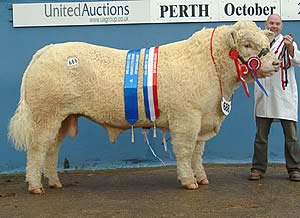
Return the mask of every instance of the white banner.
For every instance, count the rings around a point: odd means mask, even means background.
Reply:
[[[208,22],[231,21],[244,20],[263,21],[270,15],[274,13],[281,15],[284,20],[300,20],[300,1],[292,0],[198,0],[139,0],[128,0],[128,1],[84,2],[37,3],[23,4],[13,4],[13,27],[44,26],[90,25],[123,24],[146,23],[167,23],[190,22]]]
[[[300,20],[300,1],[294,0],[281,0],[281,14],[284,18],[284,20]]]
[[[44,3],[22,4],[13,4],[13,23],[14,27],[39,26],[50,26],[73,25],[88,25],[111,24],[119,24],[142,23],[148,22],[150,20],[149,1],[110,1],[108,2],[87,2],[57,3]]]

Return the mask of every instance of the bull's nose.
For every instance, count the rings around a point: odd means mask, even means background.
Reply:
[[[274,66],[274,71],[278,72],[277,71],[279,70],[280,66],[280,61],[278,60],[276,60],[272,62],[273,68]]]
[[[272,62],[272,65],[276,66],[280,64],[280,61],[278,60],[276,60]]]

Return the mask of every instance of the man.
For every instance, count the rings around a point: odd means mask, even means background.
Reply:
[[[277,55],[278,59],[282,61],[280,71],[275,73],[270,78],[265,78],[260,80],[263,86],[267,89],[269,96],[265,96],[255,83],[254,93],[255,97],[256,135],[254,146],[254,153],[252,163],[251,173],[249,177],[250,180],[258,180],[262,178],[267,168],[268,159],[267,157],[268,137],[271,125],[274,120],[279,120],[283,129],[285,141],[285,153],[286,167],[291,181],[300,181],[300,149],[298,144],[297,129],[298,100],[297,83],[296,83],[294,67],[296,66],[300,66],[300,53],[291,35],[284,36],[281,34],[282,28],[282,20],[280,16],[275,14],[269,16],[265,24],[265,27],[275,33],[275,40],[271,45],[271,51]]]

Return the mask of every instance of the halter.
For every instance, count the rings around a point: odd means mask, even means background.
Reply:
[[[249,72],[250,71],[254,77],[255,81],[265,94],[267,96],[268,96],[267,92],[259,81],[257,75],[257,71],[260,67],[261,66],[261,62],[260,58],[270,52],[268,48],[263,48],[259,53],[257,56],[250,57],[247,61],[241,56],[240,56],[238,51],[235,49],[231,49],[229,52],[229,57],[234,61],[238,78],[239,80],[242,84],[245,92],[248,97],[250,97],[248,86],[244,78]],[[214,35],[216,28],[214,28],[211,36],[210,45],[210,51],[212,60],[214,64],[215,65],[216,65],[213,54],[213,49],[212,44]],[[221,79],[219,75],[219,82],[221,95],[223,96],[222,89]]]
[[[241,82],[243,86],[245,92],[248,97],[250,97],[248,86],[244,78],[249,72],[251,72],[253,76],[255,81],[260,88],[264,93],[267,97],[269,95],[268,94],[260,82],[259,82],[257,74],[257,70],[261,68],[261,62],[260,58],[263,56],[268,55],[266,54],[270,52],[268,48],[263,48],[257,56],[250,57],[247,61],[241,56],[239,54],[237,50],[235,49],[231,49],[229,53],[230,58],[234,60],[235,65],[238,78]]]

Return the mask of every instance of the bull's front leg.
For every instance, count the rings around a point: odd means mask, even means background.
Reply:
[[[205,142],[204,141],[200,141],[198,140],[196,144],[196,146],[193,153],[192,162],[192,168],[194,172],[194,174],[197,180],[197,183],[200,185],[207,185],[209,182],[207,178],[203,164],[203,160],[202,158],[204,150],[205,144]]]
[[[194,112],[190,112],[183,114],[179,114],[171,118],[169,122],[170,134],[171,132],[173,146],[176,157],[177,171],[178,180],[180,180],[183,187],[190,189],[198,189],[198,184],[193,172],[191,164],[193,152],[195,147],[198,134],[199,134],[201,125],[199,121],[201,117],[200,113]]]

